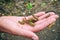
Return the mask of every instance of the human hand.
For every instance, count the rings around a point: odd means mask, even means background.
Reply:
[[[45,12],[40,12],[36,14],[33,14],[38,17],[39,20],[36,22],[35,21],[35,26],[33,27],[28,24],[25,24],[23,25],[17,22],[23,20],[24,17],[11,16],[4,16],[0,18],[0,22],[1,20],[0,25],[1,25],[0,30],[8,33],[13,34],[20,36],[24,36],[30,38],[32,38],[34,40],[38,40],[39,39],[38,36],[33,32],[37,32],[45,28],[50,24],[54,22],[55,22],[58,17],[55,13],[52,12],[45,14]],[[27,18],[26,16],[27,20],[31,18],[33,18],[33,16],[27,16]],[[49,15],[50,13],[50,17]],[[47,16],[48,16],[48,17],[47,18]]]

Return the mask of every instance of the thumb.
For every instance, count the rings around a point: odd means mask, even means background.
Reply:
[[[34,40],[39,40],[38,36],[34,33],[30,31],[25,30],[20,28],[18,28],[17,31],[15,29],[15,34],[21,36],[22,36],[33,39]]]

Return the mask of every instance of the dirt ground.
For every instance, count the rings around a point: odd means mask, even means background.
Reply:
[[[60,16],[60,4],[60,0],[13,0],[5,1],[3,0],[3,3],[1,3],[0,8],[0,16],[5,16],[3,15],[10,16],[8,15],[17,16],[22,16],[26,15],[26,16],[34,14],[38,12],[44,11],[48,12],[52,11],[56,13],[56,14]],[[47,28],[37,33],[36,33],[39,37],[40,39],[38,40],[60,40],[60,18],[59,16],[59,19],[58,19],[53,27],[49,29]],[[0,40],[31,40],[23,37],[22,37],[9,34],[5,33],[0,33]],[[30,3],[34,5],[34,6],[31,7],[33,8],[28,10],[27,5],[27,4]],[[25,13],[25,14],[24,15],[24,13]]]

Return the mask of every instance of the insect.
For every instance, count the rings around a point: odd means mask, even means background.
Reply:
[[[34,26],[36,21],[38,21],[38,18],[36,16],[32,15],[33,17],[34,18],[30,18],[28,21],[25,17],[22,21],[19,21],[17,22],[23,25],[26,24],[24,23],[31,25],[29,26]]]
[[[48,26],[49,29],[56,23],[54,22],[49,25]]]

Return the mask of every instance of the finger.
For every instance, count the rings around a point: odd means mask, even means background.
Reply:
[[[51,15],[55,15],[55,13],[53,12],[47,12]]]
[[[50,16],[55,15],[55,13],[53,12],[48,12],[48,13],[40,17],[39,16],[39,20],[46,18]]]
[[[55,19],[59,18],[58,14],[57,16],[56,14]]]
[[[18,28],[15,28],[12,34],[19,36],[21,36],[29,38],[35,40],[39,40],[38,36],[34,33],[30,31],[25,30],[15,25],[14,24],[14,28],[16,26]]]
[[[38,17],[45,14],[45,12],[39,12],[35,14],[34,15]]]
[[[40,20],[46,18],[51,14],[48,13],[38,18]]]
[[[22,29],[19,28],[19,29],[16,30],[18,31],[14,30],[16,31],[15,34],[16,35],[25,37],[30,38],[34,40],[38,40],[39,39],[37,35],[34,33],[33,32]]]
[[[51,15],[49,16],[56,15],[56,18],[58,18],[60,17],[53,12],[47,12]]]
[[[46,13],[44,12],[39,12],[33,15],[37,17],[44,15]],[[32,14],[31,16],[26,17],[29,19],[29,18],[33,18]]]
[[[46,18],[45,19],[37,21],[36,23],[35,21],[35,24],[39,24],[44,22],[48,19]],[[54,19],[58,18],[58,15],[53,15],[49,17],[48,18],[56,18]]]
[[[40,20],[36,22],[34,23],[37,24],[37,25],[46,21],[48,19],[42,19],[44,20]]]

